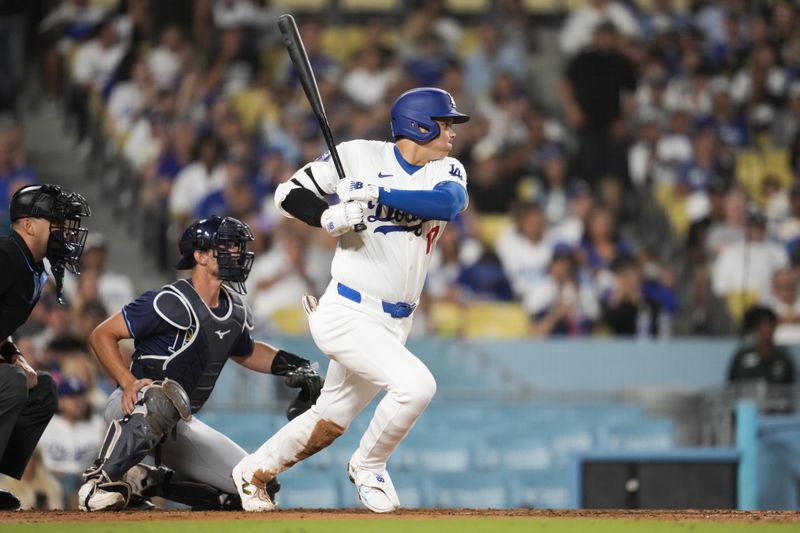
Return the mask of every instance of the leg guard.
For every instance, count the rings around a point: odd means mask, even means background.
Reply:
[[[119,481],[128,470],[142,460],[181,419],[188,420],[191,416],[188,397],[176,381],[167,380],[162,383],[156,383],[146,388],[133,413],[120,420],[113,421],[109,427],[98,458],[95,462],[84,474],[86,480],[99,477],[102,472],[111,481]]]

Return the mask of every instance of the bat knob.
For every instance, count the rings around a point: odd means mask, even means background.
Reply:
[[[354,231],[357,232],[361,232],[365,230],[366,229],[366,225],[362,222],[354,226]]]

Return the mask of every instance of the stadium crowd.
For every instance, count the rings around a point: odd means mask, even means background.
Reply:
[[[520,0],[498,1],[491,17],[460,17],[448,12],[443,1],[412,2],[401,16],[364,17],[360,24],[330,23],[315,14],[299,17],[300,27],[337,142],[358,138],[391,139],[388,111],[395,98],[409,88],[428,84],[446,89],[473,120],[459,127],[453,155],[467,168],[471,206],[440,239],[415,324],[416,334],[463,334],[465,309],[486,304],[525,317],[520,328],[499,333],[532,336],[561,335],[728,335],[734,333],[747,307],[757,302],[777,314],[777,344],[796,343],[800,336],[800,11],[792,0],[693,2],[681,11],[669,0],[653,0],[647,9],[626,0],[590,0],[559,17],[556,27],[527,11]],[[189,221],[215,214],[236,216],[253,228],[255,258],[247,293],[262,331],[298,332],[301,294],[320,294],[327,284],[335,240],[278,215],[271,198],[276,185],[327,150],[276,29],[278,9],[254,0],[120,1],[64,0],[47,11],[37,28],[47,100],[41,106],[66,115],[79,153],[104,175],[113,175],[114,198],[126,206],[143,247],[162,271],[170,271],[177,256],[176,239]],[[38,465],[57,466],[65,497],[72,497],[82,458],[95,456],[104,429],[93,413],[113,387],[96,369],[85,343],[91,329],[135,296],[130,278],[105,269],[106,243],[95,233],[87,244],[81,278],[66,279],[67,306],[58,305],[51,288],[15,340],[37,367],[52,372],[59,382],[58,435],[42,438],[42,457],[31,462],[31,480]],[[11,118],[0,123],[0,210],[18,187],[42,179],[26,164],[21,121]],[[545,95],[534,65],[545,26],[558,29],[559,84]],[[0,87],[0,106],[14,107],[3,99],[18,80],[10,75]],[[8,211],[0,211],[0,225],[8,231]]]

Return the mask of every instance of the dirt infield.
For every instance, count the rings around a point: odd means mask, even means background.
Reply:
[[[266,513],[180,511],[172,510],[108,512],[110,513],[84,513],[64,511],[24,511],[0,513],[0,523],[108,522],[171,521],[191,520],[195,521],[244,520],[294,520],[311,519],[315,520],[376,519],[407,519],[412,518],[439,519],[481,517],[565,518],[580,519],[620,519],[630,521],[767,523],[800,523],[800,512],[796,511],[665,510],[539,510],[521,509],[499,510],[445,509],[409,509],[386,515],[377,515],[365,510],[344,509],[340,510],[312,510],[289,510]]]

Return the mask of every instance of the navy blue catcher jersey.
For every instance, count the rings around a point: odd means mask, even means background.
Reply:
[[[183,347],[187,340],[187,330],[178,329],[167,322],[154,311],[154,299],[165,289],[158,289],[145,292],[140,297],[123,307],[122,312],[129,332],[133,338],[136,351],[140,353],[150,354],[169,355]],[[248,330],[244,329],[240,334],[230,355],[235,356],[248,356],[253,352],[254,342]],[[228,310],[228,300],[221,296],[219,307],[209,309],[218,317],[224,317]],[[192,279],[186,279],[190,284]]]

